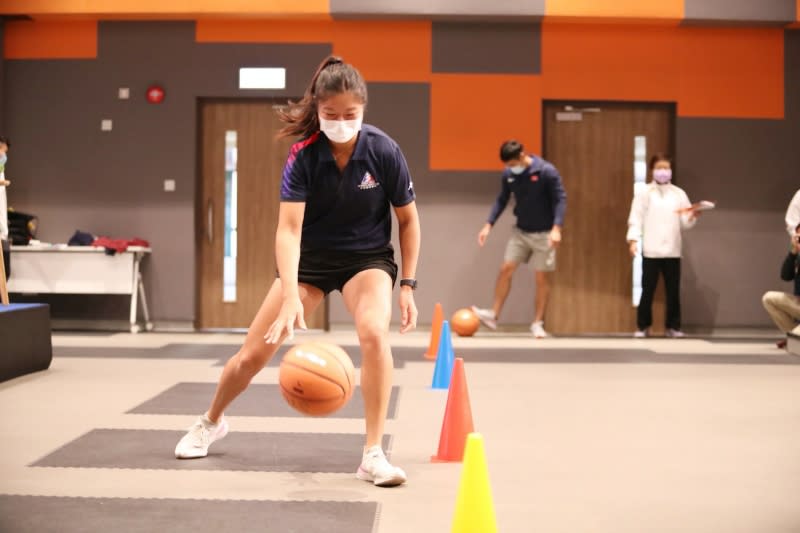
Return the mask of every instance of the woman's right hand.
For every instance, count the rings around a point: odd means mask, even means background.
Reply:
[[[284,300],[279,311],[278,316],[268,330],[264,337],[267,344],[279,344],[285,335],[288,340],[292,340],[294,336],[294,329],[295,325],[301,329],[307,329],[304,317],[304,310],[302,302],[299,297],[295,297]]]
[[[478,235],[478,242],[481,247],[484,245],[487,238],[489,234],[491,229],[491,225],[487,223],[483,226]]]
[[[631,257],[635,257],[637,255],[638,251],[638,246],[636,241],[629,241],[629,250]]]

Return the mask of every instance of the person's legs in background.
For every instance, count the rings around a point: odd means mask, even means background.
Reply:
[[[685,336],[681,330],[680,288],[681,265],[680,258],[665,258],[661,260],[662,262],[662,271],[664,276],[666,299],[665,333],[668,337],[679,338]]]
[[[642,256],[642,291],[640,301],[637,310],[637,330],[634,337],[646,337],[648,333],[648,329],[652,324],[652,307],[653,299],[657,284],[660,268],[659,259],[649,258]]]
[[[495,330],[497,326],[496,322],[499,317],[510,290],[513,275],[520,263],[528,263],[533,251],[529,244],[525,241],[523,233],[518,228],[514,228],[505,250],[504,260],[497,275],[494,294],[493,308],[489,309],[472,306],[473,310],[484,325],[490,329]]]
[[[767,291],[762,298],[762,302],[764,307],[776,325],[784,335],[797,327],[797,323],[800,318],[800,298],[788,293],[777,291]],[[783,339],[777,342],[779,348],[784,348],[787,340]]]

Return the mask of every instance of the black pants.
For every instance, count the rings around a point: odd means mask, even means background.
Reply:
[[[680,299],[680,258],[651,258],[643,257],[642,268],[642,293],[639,305],[637,309],[637,326],[639,330],[644,330],[652,326],[652,303],[658,280],[659,274],[663,272],[666,292],[666,317],[665,328],[670,329],[680,330],[681,324]]]
[[[2,245],[3,255],[3,260],[5,271],[7,281],[10,276],[10,240],[0,240],[0,244]]]

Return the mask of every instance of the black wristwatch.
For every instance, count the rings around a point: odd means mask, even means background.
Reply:
[[[400,282],[400,286],[409,286],[412,290],[416,290],[417,288],[417,280],[415,279],[401,279]]]

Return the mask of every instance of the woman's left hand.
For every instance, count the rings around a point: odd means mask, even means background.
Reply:
[[[415,328],[416,328],[418,313],[414,299],[412,289],[403,286],[400,291],[399,304],[401,316],[401,324],[400,333],[405,333]]]

